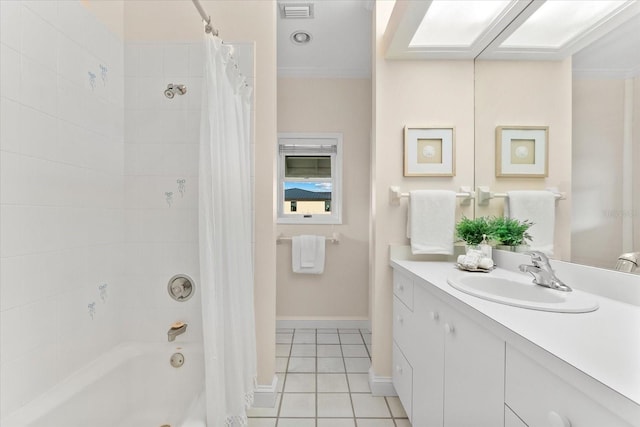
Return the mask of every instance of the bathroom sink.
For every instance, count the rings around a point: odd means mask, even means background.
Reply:
[[[506,276],[500,276],[492,274],[480,274],[462,273],[448,278],[448,283],[453,287],[468,294],[487,300],[503,304],[524,308],[545,311],[569,313],[580,313],[598,310],[598,304],[595,299],[579,291],[569,292],[564,292],[543,287],[532,283],[527,276],[522,276],[515,274]]]

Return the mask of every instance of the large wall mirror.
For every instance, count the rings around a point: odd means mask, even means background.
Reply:
[[[554,188],[567,194],[567,199],[557,202],[555,258],[603,268],[615,268],[618,258],[623,254],[640,250],[640,170],[634,170],[640,159],[640,15],[635,11],[624,19],[609,21],[607,28],[584,39],[578,48],[556,49],[557,57],[541,61],[533,55],[522,54],[522,59],[508,57],[504,39],[499,39],[490,45],[499,49],[488,49],[475,58],[475,186],[488,186],[494,192]],[[500,126],[548,126],[549,169],[547,177],[498,177],[495,169],[496,153],[495,129]],[[527,27],[526,23],[520,26],[526,34],[518,36],[518,30],[511,34],[511,49],[526,38],[548,31],[543,25]],[[492,200],[488,205],[476,207],[476,216],[502,215],[504,200]]]
[[[488,188],[489,193],[503,194],[513,190],[545,190],[551,188],[567,196],[556,203],[553,258],[607,268],[615,268],[619,255],[640,250],[640,174],[633,170],[640,157],[640,0],[507,0],[485,1],[424,0],[396,2],[384,38],[387,59],[468,60],[474,63],[474,186]],[[497,197],[475,207],[475,216],[503,215],[505,199]],[[517,151],[503,142],[497,154],[498,135],[505,136],[505,130],[515,136]],[[542,128],[548,132],[543,136],[527,137]],[[496,162],[509,159],[509,164],[496,168]],[[545,150],[538,150],[541,141]]]

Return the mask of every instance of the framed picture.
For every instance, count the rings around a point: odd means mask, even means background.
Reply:
[[[548,177],[548,127],[538,126],[498,126],[496,130],[496,177]]]
[[[404,176],[455,176],[455,130],[453,127],[445,128],[422,128],[405,126],[404,131]]]

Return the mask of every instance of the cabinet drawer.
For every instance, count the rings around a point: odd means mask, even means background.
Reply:
[[[527,426],[536,427],[559,426],[564,425],[574,427],[629,427],[630,425],[596,401],[542,366],[513,348],[507,345],[506,360],[506,379],[505,402]]]
[[[393,360],[392,373],[392,378],[394,387],[410,421],[412,420],[412,409],[413,387],[413,369],[400,350],[398,346],[394,342],[392,356]]]
[[[398,297],[412,312],[413,310],[413,281],[408,277],[394,270],[394,285],[393,287],[394,291],[394,295]]]
[[[411,357],[411,352],[412,344],[416,338],[416,334],[414,326],[414,313],[400,301],[398,297],[394,297],[393,308],[393,339],[407,357]]]

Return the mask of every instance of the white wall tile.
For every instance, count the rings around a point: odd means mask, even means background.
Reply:
[[[0,43],[19,51],[21,44],[21,24],[22,2],[14,1],[0,1]]]
[[[17,102],[11,100],[3,97],[0,100],[0,121],[2,124],[0,127],[0,150],[19,152],[21,143],[21,130],[20,126],[21,114],[21,105]]]
[[[89,14],[84,6],[78,1],[58,1],[58,29],[72,40],[76,42],[82,46],[86,46],[87,32],[88,31],[87,18]]]
[[[29,7],[25,7],[22,12],[21,23],[22,21],[22,54],[28,57],[36,63],[48,68],[53,71],[57,70],[58,36],[58,32],[52,25],[32,11]],[[32,6],[37,3],[46,4],[49,2],[38,1],[40,2],[31,2]]]
[[[49,0],[45,1],[37,0],[22,0],[23,5],[28,9],[37,15],[43,20],[49,24],[55,26],[58,24],[58,0]]]
[[[163,75],[168,76],[173,76],[184,77],[189,75],[189,44],[168,44],[164,46],[163,53]]]
[[[21,73],[21,61],[19,52],[0,43],[0,96],[8,98],[16,101],[20,101],[21,93],[20,89],[22,84]]]
[[[58,45],[58,73],[64,78],[70,82],[78,86],[83,86],[87,78],[87,72],[85,64],[85,50],[76,42],[71,39],[66,35],[62,33],[57,33]]]
[[[21,101],[26,105],[52,115],[56,115],[58,99],[57,80],[57,73],[39,64],[27,57],[21,56]]]
[[[139,44],[139,55],[138,76],[147,77],[162,77],[164,73],[163,71],[164,57],[164,49],[162,45],[158,44]]]
[[[189,76],[201,77],[204,72],[204,48],[203,43],[193,43],[188,45],[189,53]]]

